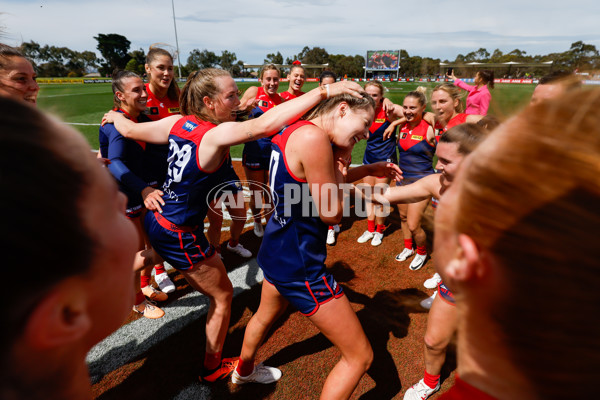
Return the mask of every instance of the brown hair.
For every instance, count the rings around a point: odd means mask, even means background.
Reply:
[[[478,71],[478,75],[479,74],[483,84],[487,84],[492,90],[494,87],[494,72],[491,70],[482,70]]]
[[[0,127],[0,183],[14,192],[0,197],[0,208],[9,211],[4,214],[0,238],[3,248],[10,251],[3,251],[3,276],[7,281],[25,283],[8,285],[3,289],[5,297],[4,302],[3,327],[0,331],[0,370],[5,371],[15,371],[10,358],[12,345],[24,328],[32,311],[41,300],[56,284],[69,277],[85,273],[90,269],[95,249],[93,233],[89,231],[84,221],[85,205],[81,203],[90,184],[88,171],[81,166],[80,153],[74,153],[64,148],[64,142],[56,132],[65,127],[56,121],[52,120],[33,107],[11,99],[0,97]],[[10,380],[13,390],[17,390],[14,374],[4,373],[0,377],[0,398],[8,398],[5,394]],[[47,196],[44,201],[40,201],[40,192]],[[41,238],[32,245],[31,238]]]
[[[343,94],[332,97],[322,102],[306,113],[301,119],[310,120],[331,112],[340,102],[346,102],[351,110],[360,109],[367,110],[371,108],[374,110],[376,107],[374,100],[365,91],[360,91],[361,97],[357,97],[347,94]]]
[[[500,128],[473,153],[468,163],[458,197],[458,212],[455,222],[457,232],[467,234],[495,260],[507,290],[495,302],[491,312],[505,340],[509,358],[529,382],[540,399],[583,398],[595,390],[600,360],[600,325],[595,318],[600,304],[600,250],[597,234],[600,230],[600,116],[597,111],[600,107],[600,89],[570,92],[555,100],[529,107]]]
[[[25,58],[23,54],[17,49],[8,45],[0,43],[0,70],[4,70],[8,66],[9,58],[14,57],[20,57]]]
[[[381,81],[377,80],[373,80],[368,82],[364,85],[365,89],[370,86],[374,86],[378,88],[380,92],[382,98],[381,99],[381,103],[383,100],[384,95],[385,91],[385,88]]]
[[[150,65],[154,61],[161,56],[168,56],[173,64],[173,55],[168,51],[162,48],[158,47],[151,47],[148,52],[146,59],[146,64]],[[167,96],[170,100],[175,101],[179,100],[180,91],[176,81],[175,77],[173,77],[168,88],[167,92]]]
[[[300,69],[302,70],[304,74],[306,74],[306,70],[305,69],[302,65],[296,64],[294,66],[293,64],[291,68],[290,69],[289,74],[291,74],[294,70],[295,69]]]
[[[189,75],[185,85],[182,89],[180,97],[180,103],[181,115],[186,116],[193,115],[200,119],[212,122],[218,124],[206,111],[205,105],[203,99],[206,96],[214,100],[220,92],[220,90],[215,81],[217,77],[225,76],[230,77],[232,76],[225,70],[213,68],[208,68],[193,72]]]
[[[273,64],[268,64],[262,67],[260,74],[260,79],[262,80],[263,77],[265,72],[269,70],[273,70],[277,71],[278,75],[281,76],[281,74],[278,68]]]
[[[487,137],[489,132],[483,127],[475,123],[463,123],[451,128],[441,136],[439,142],[442,143],[456,143],[458,146],[458,152],[464,156],[468,155]]]
[[[432,94],[440,90],[445,92],[454,100],[458,100],[458,106],[454,108],[456,113],[463,113],[463,105],[461,100],[462,96],[461,90],[458,87],[451,83],[443,83],[438,85],[433,89]]]
[[[132,78],[137,78],[142,79],[135,72],[124,70],[116,70],[112,75],[112,83],[113,99],[114,107],[117,109],[121,107],[121,100],[117,96],[117,91],[122,92],[124,91],[123,86],[125,79]]]

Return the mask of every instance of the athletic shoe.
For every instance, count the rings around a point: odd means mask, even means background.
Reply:
[[[254,234],[258,237],[260,238],[264,236],[264,228],[261,221],[256,221],[255,219],[254,224]]]
[[[383,233],[378,232],[374,232],[372,242],[371,240],[371,245],[373,246],[377,246],[381,245],[383,236],[384,236]]]
[[[145,301],[138,305],[133,305],[133,311],[144,316],[145,318],[152,319],[157,319],[163,317],[165,313],[164,311],[149,301]]]
[[[420,304],[423,308],[428,309],[430,309],[435,298],[438,292],[437,289],[431,296],[421,301]]]
[[[370,240],[373,239],[374,235],[375,232],[369,232],[368,230],[364,232],[357,240],[358,243],[365,243]]]
[[[333,229],[328,229],[327,237],[327,241],[325,242],[329,245],[332,245],[336,243],[335,230]]]
[[[164,293],[170,293],[175,292],[176,288],[174,284],[166,272],[163,273],[155,275],[155,280],[160,290]]]
[[[209,371],[205,371],[199,376],[199,380],[203,382],[214,382],[218,380],[222,380],[230,376],[237,366],[239,360],[239,356],[234,358],[226,358],[222,359],[221,366],[213,370]]]
[[[232,375],[232,382],[235,384],[240,385],[248,383],[258,383],[267,384],[275,382],[279,380],[282,376],[282,372],[278,368],[266,366],[261,363],[255,366],[253,371],[250,375],[243,377],[238,374],[235,370]]]
[[[395,260],[400,262],[404,261],[414,254],[414,250],[412,249],[404,248],[401,253],[398,254],[395,258]]]
[[[439,381],[435,388],[431,388],[424,383],[424,379],[421,379],[420,381],[412,386],[406,391],[404,396],[404,400],[424,400],[430,397],[433,393],[437,392],[440,388],[440,384]]]
[[[168,299],[168,295],[158,290],[151,285],[147,285],[146,287],[142,288],[141,289],[142,293],[148,298],[153,301],[164,301]]]
[[[227,249],[232,252],[242,257],[247,258],[252,257],[252,253],[241,245],[240,243],[233,247],[228,243],[227,245]]]
[[[426,253],[425,255],[416,254],[409,267],[409,269],[414,271],[418,270],[423,267],[425,263],[427,258],[427,257]]]
[[[441,281],[441,276],[437,273],[435,273],[432,278],[427,279],[424,283],[424,287],[428,289],[435,289]]]

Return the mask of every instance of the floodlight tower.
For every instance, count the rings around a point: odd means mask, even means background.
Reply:
[[[175,35],[177,51],[178,72],[179,77],[180,81],[182,77],[181,75],[181,71],[180,54],[178,40],[176,24],[175,12],[174,5],[174,0],[171,0],[172,4],[172,10],[174,26]]]

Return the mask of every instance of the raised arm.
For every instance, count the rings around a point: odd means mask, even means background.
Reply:
[[[129,139],[138,140],[150,143],[160,144],[164,144],[168,143],[168,138],[170,131],[173,126],[181,117],[181,115],[174,115],[157,121],[140,123],[136,123],[126,118],[124,114],[110,110],[103,119],[103,123],[113,123],[118,131],[125,137]]]
[[[224,148],[273,135],[287,125],[296,120],[306,112],[319,103],[322,99],[340,94],[347,93],[360,98],[361,86],[354,82],[342,81],[330,85],[326,88],[316,88],[299,97],[285,102],[271,109],[259,117],[242,122],[232,122],[222,123],[208,132],[203,141],[203,147],[206,140],[206,146],[213,146],[217,148]]]

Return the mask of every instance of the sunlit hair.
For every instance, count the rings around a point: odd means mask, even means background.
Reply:
[[[596,318],[600,303],[600,248],[598,240],[600,229],[600,134],[600,89],[567,92],[561,98],[529,107],[495,131],[471,156],[467,162],[458,197],[458,210],[455,222],[456,231],[470,236],[483,251],[491,255],[495,274],[501,277],[504,284],[502,293],[496,295],[491,314],[505,340],[509,359],[521,371],[540,399],[586,398],[596,390],[600,357],[600,325]]]
[[[13,47],[0,43],[0,70],[6,69],[9,64],[11,57],[20,57],[25,58],[23,54],[17,49]]]
[[[494,116],[488,115],[487,115],[478,121],[477,120],[477,125],[479,125],[488,130],[488,131],[492,131],[499,126],[501,122],[499,119]]]
[[[422,86],[420,86],[416,88],[416,90],[409,92],[405,97],[405,98],[412,97],[417,99],[419,103],[419,105],[423,106],[427,104],[427,99],[426,94],[428,89]]]
[[[310,120],[329,113],[337,107],[339,103],[346,102],[351,110],[367,110],[376,108],[375,102],[370,95],[363,91],[360,91],[361,97],[357,97],[347,94],[341,94],[330,98],[322,102],[308,112],[301,118],[305,120]]]
[[[169,58],[173,65],[173,55],[168,51],[162,48],[158,47],[151,47],[148,52],[146,59],[146,64],[151,65],[157,58],[161,56],[165,56]],[[179,101],[180,90],[174,77],[171,81],[167,91],[167,96],[170,100],[175,101]]]
[[[217,123],[207,111],[203,99],[206,96],[214,100],[216,99],[221,90],[217,84],[216,78],[221,77],[231,77],[228,71],[214,68],[208,68],[196,71],[190,74],[185,85],[182,89],[180,97],[180,106],[181,114],[185,116],[194,115],[199,119]]]
[[[461,155],[465,156],[471,153],[487,137],[490,132],[483,127],[475,123],[463,123],[451,128],[441,136],[439,142],[442,143],[455,143],[459,146],[457,150]]]
[[[85,223],[86,205],[82,203],[92,183],[87,169],[89,165],[81,160],[82,154],[65,146],[62,130],[66,129],[62,123],[52,120],[33,107],[11,99],[0,97],[0,153],[0,181],[4,187],[12,189],[13,194],[1,196],[0,205],[6,211],[0,233],[0,240],[4,249],[3,261],[7,267],[3,269],[3,277],[12,282],[24,281],[25,285],[9,285],[3,289],[5,297],[4,302],[3,325],[0,331],[0,368],[3,372],[0,376],[0,398],[13,398],[5,394],[6,385],[18,385],[12,388],[33,389],[19,386],[23,374],[16,375],[20,369],[15,369],[11,348],[16,338],[20,336],[33,310],[45,295],[58,283],[67,278],[84,274],[89,271],[96,250],[100,251],[93,239],[97,233],[89,231]],[[28,238],[44,237],[33,245]],[[40,193],[44,193],[45,199],[40,202]],[[17,398],[31,398],[25,395]]]
[[[303,73],[306,74],[306,70],[305,69],[302,65],[296,64],[297,65],[292,65],[289,72],[290,76],[295,69],[299,69],[302,70]]]
[[[117,97],[117,92],[124,92],[124,80],[131,78],[137,78],[142,79],[135,72],[123,70],[118,70],[113,73],[112,78],[112,83],[113,99],[114,107],[117,109],[122,106],[121,100]]]
[[[280,70],[273,64],[268,64],[262,67],[260,74],[260,79],[262,80],[263,77],[265,72],[269,70],[273,70],[277,71],[278,76],[281,76]]]
[[[479,70],[478,73],[484,85],[488,85],[492,90],[494,87],[494,72],[491,70]]]
[[[370,86],[377,87],[380,92],[381,99],[380,101],[382,104],[385,91],[385,88],[381,81],[377,80],[374,80],[367,82],[364,87],[365,89]]]
[[[446,92],[450,96],[452,100],[460,100],[456,103],[458,104],[454,109],[456,113],[463,113],[463,105],[461,101],[462,93],[458,87],[451,83],[443,83],[438,85],[433,89],[432,94],[439,90]]]

